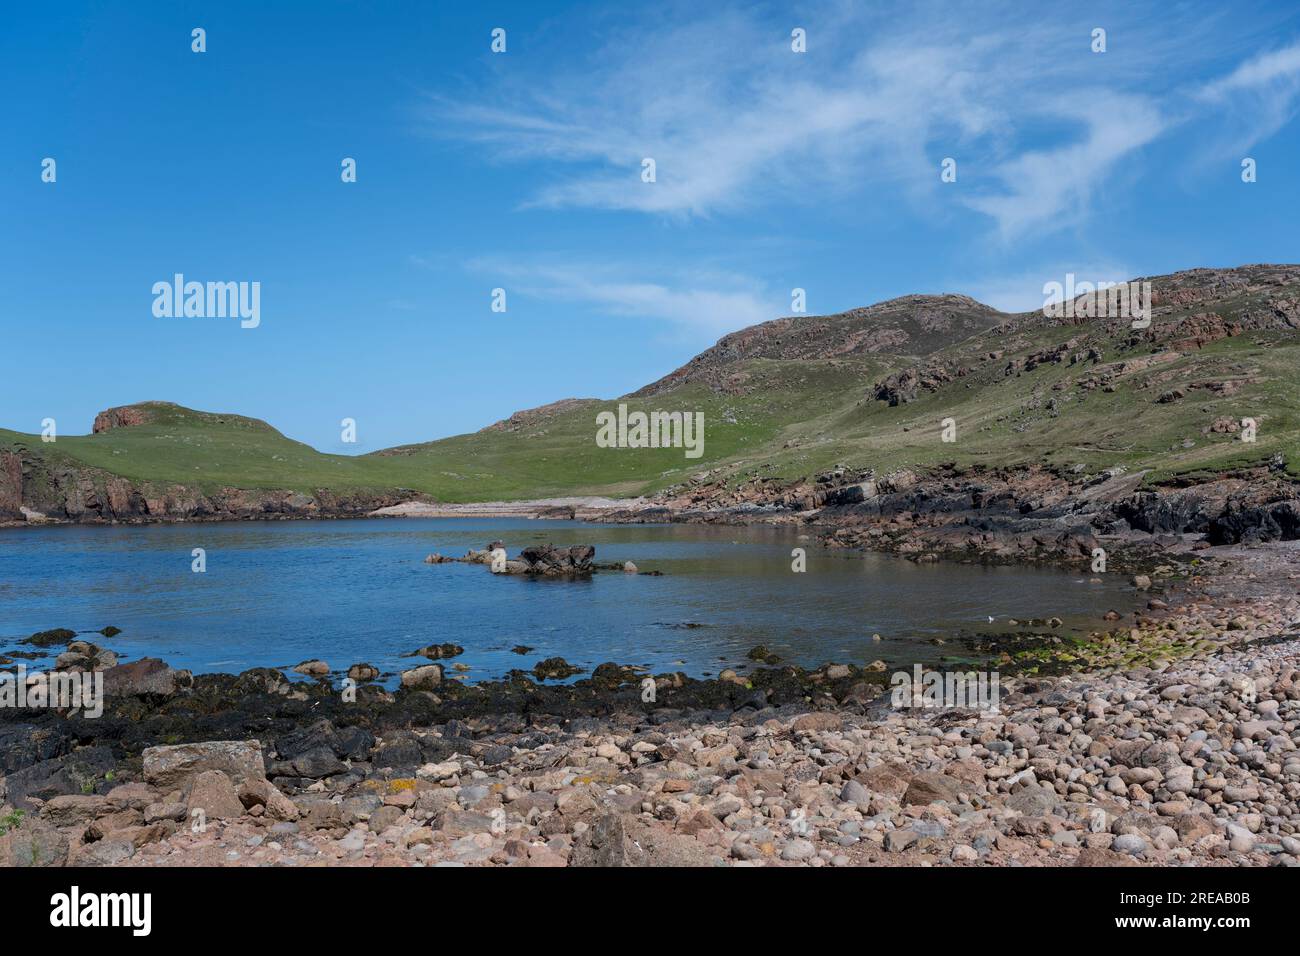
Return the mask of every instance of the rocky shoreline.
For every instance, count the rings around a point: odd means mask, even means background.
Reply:
[[[1219,546],[1300,539],[1300,484],[1286,474],[1280,461],[1266,467],[1145,487],[1145,473],[1116,469],[1096,475],[1050,470],[1034,466],[999,468],[943,466],[927,474],[904,470],[881,475],[842,467],[807,480],[755,479],[735,487],[710,474],[625,510],[607,509],[589,520],[630,523],[666,521],[723,524],[788,524],[808,528],[826,546],[892,552],[917,560],[945,559],[1011,563],[1038,561],[1077,564],[1090,562],[1099,546],[1129,557],[1136,551]]]
[[[390,692],[358,675],[353,694],[326,676],[291,682],[282,672],[262,668],[239,675],[190,675],[149,659],[106,669],[104,714],[95,719],[43,709],[0,709],[0,864],[9,865],[882,865],[1295,865],[1300,863],[1300,597],[1300,549],[1290,543],[1214,548],[1153,569],[1149,608],[1076,644],[1011,634],[974,646],[1003,677],[999,708],[894,708],[883,667],[831,663],[812,671],[777,663],[704,681],[677,674],[654,675],[650,701],[643,672],[609,663],[569,685],[545,683],[551,672],[513,672],[503,681],[466,685],[429,673]],[[65,662],[69,667],[109,665],[92,644]]]

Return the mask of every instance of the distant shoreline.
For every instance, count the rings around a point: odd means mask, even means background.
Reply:
[[[561,517],[554,512],[571,509],[579,519],[582,513],[603,513],[611,511],[641,511],[655,506],[647,498],[617,499],[594,496],[531,499],[527,500],[459,503],[435,503],[412,501],[371,511],[366,517],[432,518],[443,517],[505,517],[550,518]]]
[[[279,510],[148,515],[135,515],[127,517],[76,519],[33,513],[24,520],[0,520],[0,530],[47,527],[97,527],[319,520],[353,520],[375,518],[438,518],[513,517],[533,519],[585,520],[613,513],[631,514],[664,507],[644,497],[617,499],[594,496],[580,496],[504,501],[467,502],[433,502],[414,500],[373,508],[351,508],[347,510]]]

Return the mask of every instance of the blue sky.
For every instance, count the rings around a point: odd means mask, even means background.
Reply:
[[[1297,261],[1295,215],[1300,211],[1300,14],[1292,3],[934,4],[820,2],[809,4],[102,3],[12,6],[0,37],[0,75],[6,91],[0,140],[0,320],[7,359],[0,389],[0,425],[34,433],[51,416],[64,434],[85,433],[98,409],[152,398],[259,417],[324,451],[355,452],[474,430],[516,410],[572,395],[613,397],[656,379],[734,329],[791,312],[791,288],[806,288],[809,313],[834,312],[913,292],[961,292],[1007,309],[1038,308],[1046,281],[1131,278],[1193,267]],[[216,318],[155,318],[151,287],[181,272],[190,280],[261,282],[261,326]],[[340,443],[341,418],[357,419],[358,444]],[[342,158],[356,158],[358,182],[340,182]],[[507,313],[490,311],[494,287],[507,289]],[[207,52],[191,52],[192,28],[207,30]],[[506,29],[506,53],[491,53],[491,30]],[[957,160],[957,182],[940,182],[940,163]],[[57,182],[41,182],[43,158],[56,159]],[[1242,158],[1256,160],[1257,182],[1242,183]],[[793,28],[806,30],[807,53],[791,51]],[[643,158],[656,160],[656,182],[641,181]],[[1091,52],[1096,27],[1106,29],[1106,53]]]

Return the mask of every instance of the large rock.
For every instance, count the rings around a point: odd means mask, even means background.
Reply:
[[[600,813],[576,844],[569,862],[569,866],[622,867],[638,866],[689,867],[721,865],[722,859],[694,837],[643,824],[631,815],[611,809]]]
[[[961,791],[968,789],[960,780],[944,774],[929,772],[924,772],[914,775],[900,801],[905,805],[939,803],[940,801],[957,804]]]
[[[1036,786],[1027,786],[1007,799],[1006,804],[1010,809],[1027,816],[1043,816],[1052,813],[1060,803],[1060,799],[1054,791],[1046,787]]]
[[[274,762],[271,767],[271,774],[278,778],[282,777],[289,778],[295,777],[315,780],[345,772],[348,768],[332,749],[324,746],[318,746],[296,754],[290,758]]]
[[[107,839],[76,847],[76,853],[70,864],[76,867],[106,867],[117,866],[134,855],[136,847],[132,841],[124,839]]]
[[[234,819],[244,815],[244,806],[229,776],[219,770],[207,770],[196,775],[192,780],[186,807],[192,819],[196,810],[201,810],[206,820],[221,820]]]
[[[600,813],[575,845],[569,862],[570,866],[595,867],[629,867],[638,866],[689,867],[721,865],[722,860],[694,837],[643,824],[632,815],[613,810],[605,810]]]
[[[110,805],[119,809],[128,808],[142,811],[157,800],[159,795],[155,789],[142,782],[130,782],[113,787],[108,793],[106,797]]]
[[[630,819],[625,815],[615,812],[609,812],[600,816],[588,830],[581,841],[575,847],[570,859],[570,865],[580,867],[620,867],[643,866],[647,861],[646,852],[628,832]]]
[[[271,668],[253,668],[239,674],[232,688],[232,693],[241,694],[286,694],[291,688],[291,684],[281,671]]]
[[[150,695],[169,696],[175,693],[180,685],[178,673],[158,658],[143,658],[133,662],[112,667],[104,673],[104,692],[106,696],[141,696]]]
[[[237,786],[245,781],[265,778],[265,766],[260,743],[256,740],[240,741],[218,741],[147,748],[143,754],[144,780],[163,790],[182,786],[193,777],[207,771],[222,771]]]
[[[85,748],[66,755],[42,761],[10,773],[3,778],[4,799],[18,809],[35,810],[34,800],[47,800],[62,794],[80,794],[89,793],[104,784],[106,774],[117,768],[117,759],[106,745]]]
[[[833,506],[858,504],[875,497],[878,493],[877,483],[874,479],[864,481],[835,488],[827,491],[825,503]]]
[[[452,643],[445,643],[441,644],[431,644],[404,655],[405,657],[420,656],[435,660],[457,656],[464,652],[464,647]]]
[[[347,677],[359,683],[377,680],[381,673],[378,668],[368,663],[357,663],[350,666],[347,672]]]
[[[410,689],[431,689],[436,688],[442,683],[443,675],[442,665],[434,664],[420,666],[401,673],[401,686]]]
[[[884,763],[866,770],[857,776],[856,781],[869,791],[897,799],[901,798],[908,788],[912,773],[905,765],[897,763]]]
[[[0,867],[53,867],[62,866],[67,862],[69,851],[69,838],[49,823],[28,816],[17,826],[9,828],[0,838]]]
[[[1293,540],[1300,536],[1300,501],[1289,500],[1256,506],[1243,505],[1231,502],[1221,515],[1210,520],[1206,539],[1213,545],[1264,542],[1278,540]]]
[[[60,730],[53,730],[29,723],[0,724],[0,776],[58,756],[68,746],[69,741]]]
[[[358,760],[364,759],[376,742],[373,734],[363,728],[354,726],[335,728],[329,720],[322,718],[305,727],[298,728],[277,739],[274,746],[274,753],[278,760],[291,760],[314,751],[325,750],[342,759]]]
[[[87,641],[75,640],[69,643],[66,650],[57,657],[55,667],[63,670],[86,671],[106,671],[117,666],[117,657],[115,653]]]
[[[566,548],[559,548],[548,544],[527,547],[521,551],[520,558],[527,566],[526,573],[549,575],[569,575],[590,573],[595,552],[594,545],[577,545]]]
[[[68,644],[76,638],[76,631],[64,628],[57,628],[35,633],[19,643],[42,647],[48,647]]]
[[[53,797],[41,809],[41,816],[54,825],[62,827],[86,824],[114,809],[106,797],[94,795],[68,794]]]
[[[239,787],[237,795],[242,805],[247,809],[257,806],[264,807],[266,816],[273,820],[286,822],[297,820],[300,814],[297,805],[267,780],[248,780]]]

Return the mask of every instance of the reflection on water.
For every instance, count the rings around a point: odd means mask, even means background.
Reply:
[[[958,652],[955,646],[935,646],[931,639],[996,619],[1059,616],[1071,627],[1097,626],[1106,609],[1134,606],[1117,574],[1095,584],[1086,573],[942,563],[919,565],[892,557],[825,550],[789,529],[664,525],[617,526],[511,519],[368,520],[0,530],[0,650],[38,630],[59,627],[91,630],[114,624],[124,632],[103,643],[129,658],[152,655],[197,671],[236,671],[255,666],[285,666],[318,656],[338,670],[363,660],[390,671],[414,665],[399,655],[430,643],[456,642],[473,679],[492,678],[550,655],[587,667],[608,660],[700,675],[745,662],[745,652],[759,643],[796,663],[885,661],[892,666]],[[429,552],[459,555],[496,537],[512,552],[537,542],[594,543],[599,561],[634,561],[641,570],[661,570],[664,577],[602,573],[582,582],[493,576],[482,566],[422,564]],[[191,572],[191,551],[198,546],[207,550],[207,573]],[[807,572],[792,573],[791,548],[807,548]],[[520,643],[536,649],[525,658],[509,651]]]

